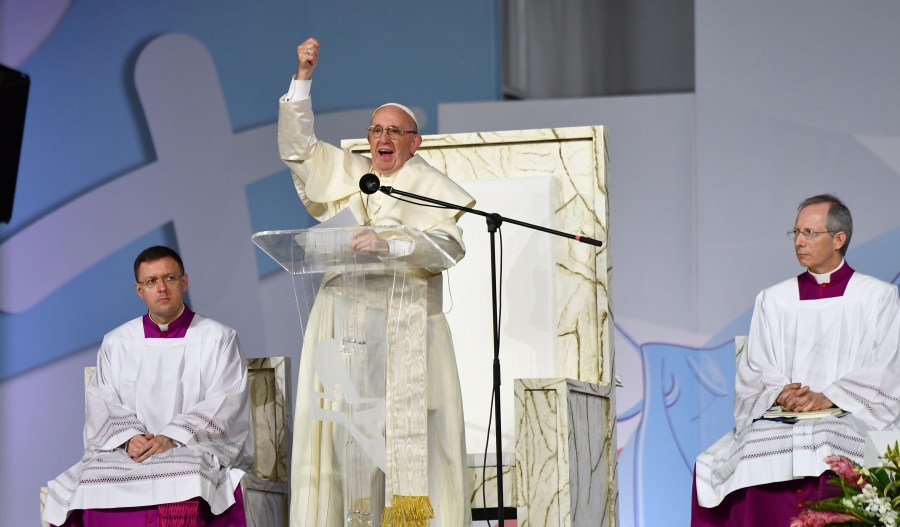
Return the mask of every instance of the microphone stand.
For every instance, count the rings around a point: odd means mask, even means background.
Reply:
[[[503,481],[502,466],[502,435],[500,394],[501,374],[499,355],[500,347],[500,333],[497,291],[497,274],[495,236],[504,221],[506,222],[570,239],[598,247],[603,246],[601,241],[503,217],[496,213],[490,213],[395,189],[389,186],[381,186],[376,177],[365,179],[371,174],[367,174],[360,180],[360,187],[363,193],[369,194],[379,191],[391,196],[395,194],[424,202],[435,204],[445,208],[458,210],[484,217],[490,237],[491,273],[492,290],[493,334],[493,376],[496,461],[497,479],[498,527],[504,527]]]

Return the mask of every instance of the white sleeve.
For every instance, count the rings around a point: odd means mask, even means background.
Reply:
[[[738,433],[751,425],[754,419],[759,417],[772,406],[783,388],[792,381],[783,371],[776,356],[776,344],[773,339],[773,331],[770,327],[769,301],[767,302],[768,291],[764,290],[757,295],[751,320],[746,349],[739,359],[736,368],[734,404],[735,429]]]
[[[299,80],[292,77],[288,92],[282,98],[287,101],[296,101],[310,98],[312,80]]]
[[[408,240],[387,240],[389,249],[388,254],[392,257],[398,257],[405,256],[411,253],[412,249],[412,242]]]

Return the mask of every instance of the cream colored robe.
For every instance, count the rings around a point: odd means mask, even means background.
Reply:
[[[461,212],[412,205],[378,193],[364,197],[358,189],[359,177],[374,170],[370,159],[317,141],[313,132],[313,117],[310,99],[289,102],[284,97],[280,102],[278,140],[281,157],[290,168],[295,187],[309,213],[322,222],[348,207],[361,224],[411,226],[426,232],[447,252],[458,259],[464,254],[461,229],[455,224]],[[449,327],[441,310],[441,274],[430,275],[427,315],[427,413],[428,449],[428,493],[435,511],[432,527],[461,527],[471,525],[465,450],[464,424],[459,380]],[[307,322],[299,373],[292,461],[291,526],[335,527],[343,524],[342,468],[334,445],[335,431],[332,423],[313,420],[310,414],[311,390],[323,390],[314,370],[312,351],[317,343],[334,335],[334,298],[324,287],[331,278],[326,275]],[[414,156],[396,174],[379,176],[383,185],[469,207],[475,202],[465,191],[418,156]]]

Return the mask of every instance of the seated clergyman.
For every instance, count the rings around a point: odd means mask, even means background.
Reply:
[[[248,397],[247,365],[235,330],[190,310],[183,300],[189,281],[179,254],[167,247],[155,246],[144,250],[134,262],[135,290],[147,307],[147,313],[122,325],[105,335],[98,354],[96,374],[86,389],[86,420],[84,432],[84,457],[50,483],[43,519],[54,525],[95,527],[178,526],[236,527],[246,525],[239,481],[252,464],[252,442]]]
[[[746,350],[738,361],[735,385],[735,428],[700,455],[696,461],[691,524],[695,526],[786,525],[810,503],[838,494],[840,489],[828,484],[826,457],[835,453],[862,463],[866,431],[900,429],[900,302],[896,286],[854,271],[844,259],[853,232],[849,209],[833,195],[818,195],[801,202],[793,229],[789,231],[798,261],[808,270],[761,292],[756,298]],[[787,411],[804,413],[838,407],[847,414],[787,422],[759,418],[776,404]]]

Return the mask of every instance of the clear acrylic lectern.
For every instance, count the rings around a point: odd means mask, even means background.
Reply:
[[[313,352],[318,383],[314,383],[310,407],[311,418],[334,423],[335,455],[342,459],[345,524],[350,527],[376,527],[382,524],[402,524],[391,520],[406,497],[427,498],[426,327],[428,308],[428,279],[457,262],[433,240],[417,229],[399,226],[359,226],[255,233],[251,240],[291,275],[323,274],[316,303],[325,302],[320,309],[333,311],[332,331],[312,331],[307,327],[305,339],[316,338],[318,342],[304,342],[305,353]],[[388,256],[352,250],[354,238],[374,235],[389,244]]]

